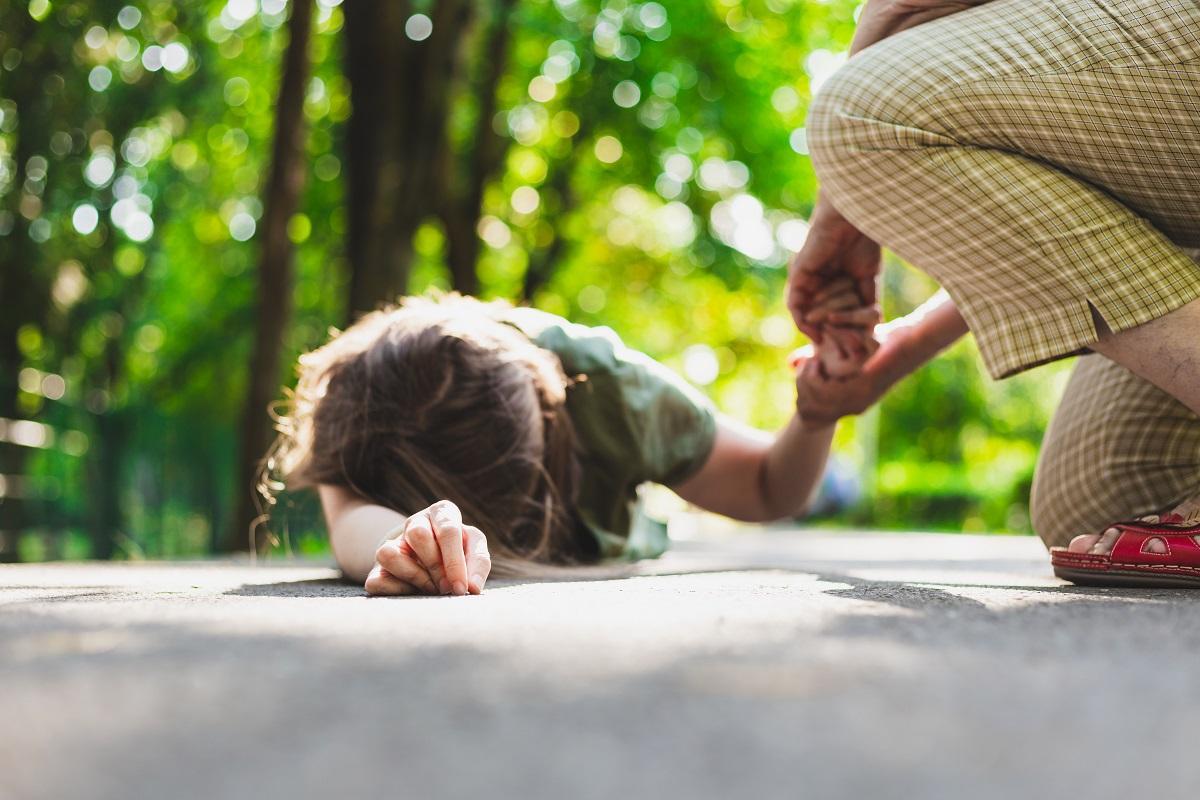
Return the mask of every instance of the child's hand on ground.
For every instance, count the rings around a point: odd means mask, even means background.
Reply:
[[[376,564],[367,577],[364,587],[370,595],[451,594],[481,593],[491,568],[491,560],[485,536],[478,528],[463,524],[460,511],[453,502],[442,500],[409,517],[399,535],[384,542],[376,552]]]

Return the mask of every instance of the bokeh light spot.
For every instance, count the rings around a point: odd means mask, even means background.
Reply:
[[[720,375],[720,363],[716,353],[712,348],[704,344],[696,344],[685,349],[683,355],[683,370],[686,377],[694,383],[703,386],[711,384]]]
[[[521,186],[512,193],[511,199],[511,203],[513,210],[520,214],[530,214],[537,210],[540,203],[540,196],[536,189],[530,186]]]
[[[88,203],[77,206],[72,215],[72,225],[80,234],[87,235],[93,232],[97,227],[99,220],[99,213],[95,206]]]
[[[614,137],[609,135],[598,137],[594,149],[597,159],[604,163],[609,164],[615,163],[621,158],[623,151],[620,141]]]
[[[622,108],[631,108],[637,105],[641,98],[641,91],[637,84],[631,80],[624,80],[617,84],[613,91],[613,98],[615,103]]]
[[[108,67],[101,65],[97,65],[89,72],[88,79],[88,83],[92,91],[101,92],[107,89],[111,83],[112,79],[112,72]]]
[[[419,13],[411,16],[405,21],[405,34],[411,41],[423,41],[427,39],[431,36],[433,28],[432,21],[427,15]]]
[[[242,242],[247,241],[252,238],[256,230],[256,221],[250,214],[245,211],[239,211],[230,218],[228,223],[228,227],[231,237],[236,241]]]
[[[117,13],[117,21],[120,27],[125,30],[131,30],[138,25],[142,17],[141,11],[134,6],[126,5]]]

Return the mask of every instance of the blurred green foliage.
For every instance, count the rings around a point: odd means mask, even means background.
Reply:
[[[193,555],[212,551],[234,499],[233,456],[250,347],[257,241],[287,12],[284,0],[168,2],[0,1],[0,243],[47,299],[41,308],[0,298],[3,314],[21,314],[18,416],[47,425],[48,437],[25,458],[23,558],[78,557],[93,551],[95,515],[109,493],[118,557]],[[484,295],[519,298],[532,258],[560,238],[548,276],[532,296],[535,305],[585,323],[606,325],[703,386],[726,412],[760,426],[778,426],[790,412],[793,390],[785,355],[801,342],[781,303],[786,255],[801,241],[816,189],[804,146],[803,121],[814,88],[839,64],[852,32],[856,3],[789,0],[519,0],[508,18],[510,57],[499,83],[494,128],[507,142],[500,170],[488,180],[477,232],[485,244],[477,269]],[[899,528],[1028,531],[1026,499],[1040,437],[1065,373],[1056,366],[995,385],[987,380],[968,341],[901,384],[877,409],[840,427],[836,450],[867,490],[842,523]],[[289,362],[344,322],[347,285],[344,128],[353,110],[341,58],[343,13],[335,0],[317,5],[307,100],[309,181],[288,232],[297,249],[296,313],[285,346]],[[410,291],[451,286],[444,259],[445,232],[432,215],[417,231]],[[907,313],[937,288],[905,264],[887,264],[885,315]],[[478,103],[453,96],[447,137],[470,137]],[[412,2],[409,38],[418,38],[429,2]],[[319,548],[319,533],[302,529],[291,538]]]

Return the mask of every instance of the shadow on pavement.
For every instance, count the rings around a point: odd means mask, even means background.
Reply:
[[[245,584],[222,594],[232,596],[271,597],[338,597],[359,598],[365,596],[361,586],[339,578],[324,578],[322,579],[310,579],[262,584]]]

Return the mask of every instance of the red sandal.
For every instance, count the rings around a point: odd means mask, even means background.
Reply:
[[[1108,526],[1120,532],[1109,554],[1075,553],[1061,547],[1051,547],[1051,560],[1056,576],[1080,585],[1152,588],[1200,588],[1200,545],[1195,537],[1200,534],[1200,524],[1183,525],[1183,517],[1169,513],[1160,518],[1118,523]],[[1147,552],[1146,545],[1157,538],[1166,548],[1166,553]]]

